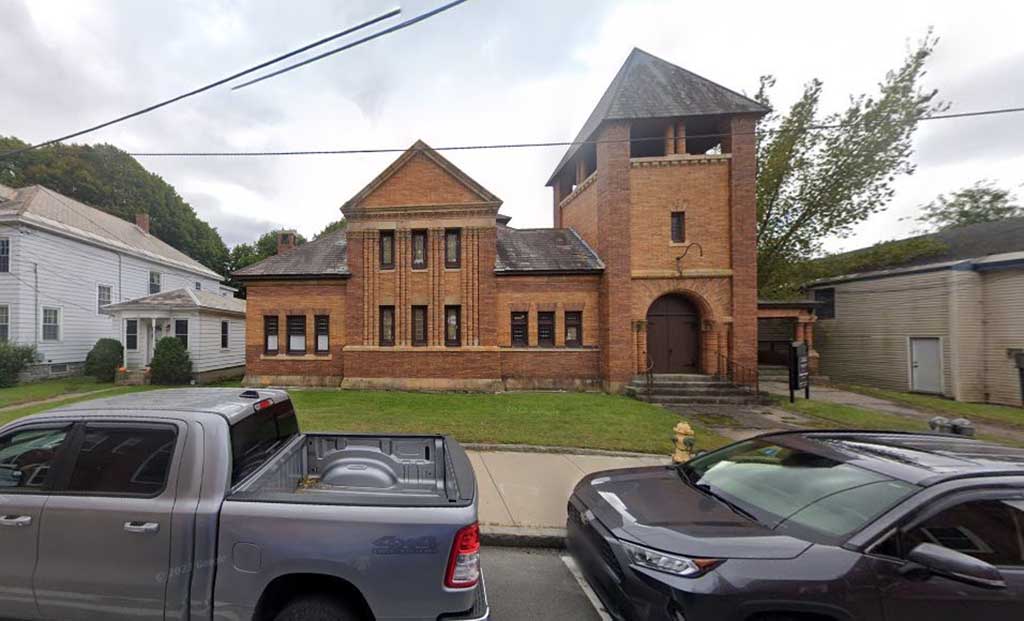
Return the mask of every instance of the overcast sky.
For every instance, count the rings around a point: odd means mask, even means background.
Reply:
[[[1019,34],[1024,5],[1008,2],[873,2],[729,2],[565,0],[473,0],[441,16],[267,82],[235,92],[221,88],[83,138],[89,142],[108,142],[129,151],[266,150],[407,147],[420,137],[432,146],[572,139],[634,45],[740,92],[754,92],[761,74],[777,75],[776,107],[788,107],[806,81],[816,76],[825,82],[824,111],[840,109],[850,94],[869,91],[932,26],[942,41],[928,67],[927,83],[958,111],[1024,105],[1024,41]],[[440,5],[444,0],[283,1],[0,0],[0,133],[35,142],[85,127],[215,80],[400,5],[405,19]],[[346,155],[284,158],[139,158],[143,165],[165,178],[230,244],[251,240],[272,227],[290,226],[309,236],[340,216],[338,207],[390,163],[396,155]],[[989,178],[1024,195],[1024,114],[923,123],[916,140],[917,174],[901,180],[889,209],[859,226],[851,239],[830,241],[829,250],[849,249],[910,234],[917,225],[900,220],[937,195]],[[447,153],[448,158],[501,198],[514,227],[551,226],[551,190],[544,185],[563,148]]]

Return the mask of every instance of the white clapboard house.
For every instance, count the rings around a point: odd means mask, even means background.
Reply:
[[[127,359],[129,368],[145,366],[151,358],[153,345],[159,336],[177,336],[187,343],[193,361],[206,359],[224,369],[244,366],[244,301],[232,299],[233,289],[220,285],[223,277],[150,234],[148,216],[141,213],[133,224],[38,185],[15,189],[0,185],[0,340],[36,345],[41,360],[23,376],[23,380],[68,375],[79,372],[89,351],[99,338],[111,337],[128,344]],[[161,314],[150,301],[143,316],[132,316],[127,302],[177,290],[197,291],[205,302],[197,302],[211,326],[201,326],[199,307],[184,310],[171,305]],[[227,322],[227,339],[221,339],[221,320]],[[223,303],[209,304],[210,296],[225,298]],[[116,314],[103,307],[116,304],[122,305]],[[196,366],[196,373],[213,370]]]

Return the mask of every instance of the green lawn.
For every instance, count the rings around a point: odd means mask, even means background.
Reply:
[[[67,394],[93,391],[113,387],[113,383],[101,383],[90,377],[77,376],[68,378],[48,380],[23,384],[7,388],[0,388],[0,407],[4,407],[51,398]]]
[[[290,390],[303,428],[307,431],[440,433],[449,434],[466,443],[487,443],[590,448],[668,454],[672,451],[673,427],[681,420],[679,416],[662,408],[625,397],[593,393],[518,393],[486,394],[319,390]],[[0,414],[0,424],[27,415],[91,397],[74,397],[58,402],[30,405]],[[690,421],[696,433],[697,448],[710,450],[730,443],[729,439],[714,433],[699,422]],[[139,387],[121,387],[96,395],[105,397],[146,389]]]
[[[998,405],[961,402],[940,397],[894,391],[862,386],[838,386],[843,389],[904,404],[922,410],[949,417],[965,417],[972,420],[985,421],[1024,429],[1024,409]]]
[[[113,388],[94,395],[72,396],[56,401],[39,404],[28,404],[22,407],[0,412],[0,426],[13,420],[60,406],[93,399],[102,398],[146,390],[156,389],[162,387],[138,386],[124,386]]]

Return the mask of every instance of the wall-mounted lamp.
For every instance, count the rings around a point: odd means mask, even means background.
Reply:
[[[682,261],[693,247],[697,248],[700,257],[703,257],[703,248],[698,242],[692,242],[684,247],[683,253],[675,258],[677,272],[681,277],[683,272]]]

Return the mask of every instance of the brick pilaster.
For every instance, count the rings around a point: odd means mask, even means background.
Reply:
[[[722,148],[727,144],[732,154],[730,177],[732,248],[732,307],[733,324],[732,337],[732,353],[734,362],[750,369],[756,369],[757,361],[757,276],[756,221],[756,141],[753,133],[756,127],[756,118],[739,116],[732,118],[729,126],[731,135]]]

